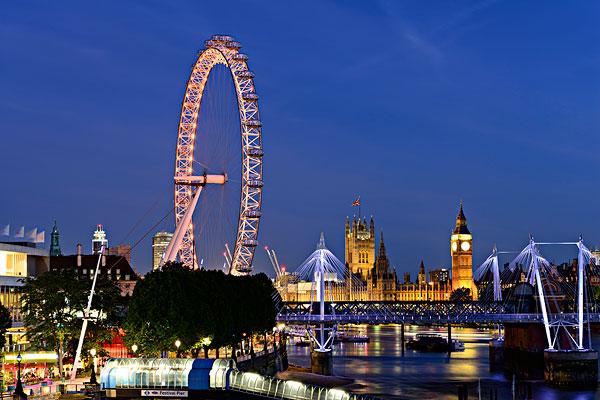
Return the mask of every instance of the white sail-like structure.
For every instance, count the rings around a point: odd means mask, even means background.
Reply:
[[[346,266],[326,247],[323,233],[322,232],[316,250],[301,264],[297,270],[300,279],[312,282],[311,295],[311,310],[314,310],[313,304],[317,303],[319,306],[318,323],[316,329],[313,330],[308,324],[307,329],[307,333],[313,343],[314,350],[320,352],[330,352],[332,347],[337,328],[336,324],[331,325],[326,323],[326,312],[325,301],[333,302],[333,291],[335,284],[344,287],[348,284],[348,290],[352,290],[357,287],[362,285],[362,282],[351,274]],[[334,312],[333,309],[327,314]],[[326,298],[329,292],[329,299]]]
[[[324,235],[322,232],[316,249],[298,268],[296,272],[301,280],[319,282],[320,274],[323,273],[324,280],[329,283],[341,283],[345,282],[351,286],[351,290],[360,288],[365,285],[358,278],[351,273],[344,263],[339,260],[326,246]]]

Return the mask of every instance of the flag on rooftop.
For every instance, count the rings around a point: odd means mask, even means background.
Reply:
[[[16,238],[24,238],[24,226],[22,226],[16,230],[14,236]]]
[[[355,206],[360,206],[360,196],[358,196],[358,197],[352,204],[353,208]]]
[[[35,241],[37,237],[37,227],[27,232],[26,238],[32,241]]]
[[[35,243],[45,243],[45,231],[44,231],[37,233],[35,241]]]

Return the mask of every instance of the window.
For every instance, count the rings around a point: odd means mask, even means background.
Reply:
[[[27,276],[27,254],[25,253],[14,252],[4,251],[0,251],[0,275],[11,276]]]

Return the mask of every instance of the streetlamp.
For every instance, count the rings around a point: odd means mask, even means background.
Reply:
[[[181,345],[181,342],[178,338],[175,342],[175,345],[177,349],[176,356],[178,359],[180,356],[179,350]]]
[[[18,374],[16,388],[14,392],[15,397],[23,398],[27,397],[25,393],[24,392],[22,383],[21,378],[21,365],[22,357],[20,351],[19,352],[16,358],[18,367]]]
[[[92,357],[91,373],[90,380],[90,384],[94,384],[95,385],[98,383],[95,371],[95,362],[96,350],[97,349],[93,348],[90,350],[90,354]]]
[[[131,348],[133,353],[135,354],[137,351],[138,350],[138,346],[135,344],[133,344]]]

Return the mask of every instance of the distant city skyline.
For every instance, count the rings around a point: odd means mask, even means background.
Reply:
[[[599,3],[553,4],[460,1],[451,3],[385,2],[240,3],[234,16],[229,5],[186,3],[85,3],[67,1],[58,3],[31,2],[25,14],[23,4],[6,4],[0,17],[0,32],[10,40],[0,41],[1,62],[0,131],[5,151],[0,159],[4,195],[0,197],[0,223],[45,229],[47,249],[54,220],[58,222],[62,254],[74,254],[78,241],[89,251],[95,226],[103,223],[111,245],[132,244],[132,265],[144,273],[152,267],[152,236],[159,231],[172,231],[173,173],[178,118],[186,82],[197,52],[213,33],[227,33],[239,40],[249,58],[260,100],[264,147],[264,206],[255,261],[257,270],[273,275],[263,245],[276,249],[280,262],[293,271],[313,250],[323,230],[329,248],[343,260],[345,218],[357,212],[352,203],[360,194],[363,216],[375,215],[377,239],[383,228],[388,256],[398,273],[416,274],[422,259],[427,269],[451,266],[448,238],[461,200],[473,235],[473,265],[479,265],[493,249],[521,250],[531,233],[540,240],[576,240],[580,234],[591,249],[600,243],[599,172],[595,155],[600,145],[600,50]],[[550,252],[547,257],[563,263],[575,254]]]

